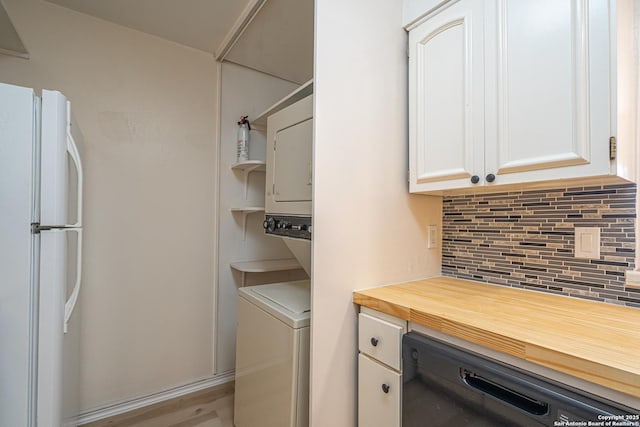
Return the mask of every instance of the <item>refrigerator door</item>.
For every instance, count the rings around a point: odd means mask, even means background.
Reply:
[[[75,281],[75,266],[81,233],[79,229],[55,229],[40,232],[40,278],[38,364],[38,404],[37,411],[38,427],[76,426],[75,418],[79,410],[79,332],[80,323],[76,311],[70,320],[68,330],[64,331],[65,303],[73,291]]]
[[[40,224],[47,226],[64,226],[70,222],[68,216],[68,171],[67,138],[68,121],[67,100],[60,92],[43,90],[42,95],[41,154],[40,189]]]
[[[64,333],[63,329],[67,263],[67,230],[47,230],[40,233],[40,290],[39,307],[38,378],[37,391],[38,389],[37,423],[38,427],[56,427],[62,425],[62,399],[63,381],[62,370]]]
[[[77,258],[74,254],[79,249],[80,229],[54,229],[40,232],[40,286],[38,358],[38,427],[53,427],[75,425],[75,417],[79,410],[79,333],[80,322],[76,313],[70,321],[68,332],[64,331],[65,302],[72,291],[75,281],[73,264]]]
[[[0,379],[0,426],[33,426],[35,421],[32,416],[35,412],[35,378],[37,311],[37,264],[31,260],[37,253],[38,238],[31,235],[32,215],[34,211],[33,191],[35,186],[33,165],[36,155],[34,148],[36,133],[36,109],[34,105],[34,92],[30,89],[0,83]]]

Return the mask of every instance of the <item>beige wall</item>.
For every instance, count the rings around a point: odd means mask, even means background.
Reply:
[[[351,302],[353,290],[435,275],[440,271],[440,249],[427,249],[426,229],[428,224],[441,225],[441,198],[409,195],[407,180],[407,81],[406,34],[402,28],[402,0],[376,0],[323,0],[316,2],[314,186],[314,227],[312,285],[311,427],[351,427],[356,425],[357,343],[357,309]]]
[[[0,55],[0,81],[39,88],[53,88],[64,92],[71,100],[86,142],[80,147],[86,173],[84,285],[81,294],[82,366],[81,390],[83,410],[205,378],[212,374],[214,317],[213,306],[215,221],[214,200],[216,153],[215,149],[216,95],[216,66],[210,55],[61,8],[39,0],[3,0],[5,6],[30,53],[29,60]]]

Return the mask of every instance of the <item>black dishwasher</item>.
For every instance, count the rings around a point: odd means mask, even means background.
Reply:
[[[403,336],[403,376],[402,427],[459,427],[574,426],[640,426],[637,411],[535,375],[467,350],[459,348],[415,332],[409,332]]]

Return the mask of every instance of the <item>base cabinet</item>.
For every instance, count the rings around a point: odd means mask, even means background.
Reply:
[[[359,316],[359,346],[358,369],[358,427],[398,427],[402,426],[401,415],[402,391],[402,336],[407,332],[407,322],[403,320],[363,307]]]
[[[358,426],[363,427],[401,427],[401,396],[402,378],[400,373],[389,368],[361,353],[358,359],[358,389],[359,393],[358,416]]]

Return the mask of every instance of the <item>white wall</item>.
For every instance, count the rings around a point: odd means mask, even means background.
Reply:
[[[84,410],[211,376],[213,368],[215,211],[216,163],[215,141],[216,107],[216,65],[211,55],[95,19],[39,0],[3,0],[5,6],[30,53],[30,60],[0,55],[0,81],[27,86],[58,89],[71,99],[86,143],[80,147],[86,173],[84,282],[81,297],[82,312],[81,385],[82,406]]]
[[[249,175],[248,190],[246,198],[244,192],[243,175],[230,169],[236,161],[237,122],[241,116],[248,115],[250,122],[270,106],[298,87],[294,84],[247,68],[229,63],[223,63],[221,75],[220,130],[219,184],[220,188],[219,244],[218,267],[216,351],[216,373],[228,372],[235,369],[236,319],[237,290],[241,285],[241,274],[231,269],[228,264],[235,261],[249,261],[261,259],[271,259],[292,258],[291,254],[280,238],[264,235],[262,224],[265,213],[255,213],[248,216],[246,236],[243,236],[242,215],[229,212],[232,207],[255,206],[264,206],[265,188],[265,173],[254,172]],[[300,279],[307,277],[303,270],[292,273],[247,274],[245,285]],[[250,160],[265,160],[266,150],[266,135],[253,129],[250,133]]]
[[[402,0],[393,0],[320,0],[316,2],[314,188],[314,225],[312,287],[311,426],[351,427],[356,425],[357,343],[357,309],[352,303],[351,291],[440,274],[440,249],[427,250],[426,228],[429,223],[441,226],[441,198],[408,195],[407,178],[407,75],[406,34],[402,27]]]

